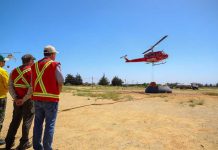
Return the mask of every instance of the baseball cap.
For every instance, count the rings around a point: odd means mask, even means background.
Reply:
[[[1,55],[0,56],[0,60],[1,62],[6,61],[7,61],[7,58],[6,58]]]
[[[35,56],[34,58],[31,54],[26,54],[21,57],[21,58],[23,62],[29,62],[31,60],[35,60]]]
[[[50,45],[48,45],[44,47],[44,53],[59,53],[54,46]]]

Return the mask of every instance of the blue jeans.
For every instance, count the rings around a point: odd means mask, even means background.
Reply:
[[[2,129],[4,119],[5,117],[5,112],[6,108],[7,98],[0,98],[0,134]]]
[[[52,146],[54,131],[55,123],[57,115],[58,107],[58,103],[56,102],[50,102],[34,101],[35,112],[35,116],[33,134],[33,148],[36,150],[52,150]],[[45,119],[45,127],[43,141],[43,145],[42,143],[42,139],[43,123]]]

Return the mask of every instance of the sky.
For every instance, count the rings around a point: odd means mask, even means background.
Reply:
[[[29,53],[36,57],[37,61],[43,58],[43,48],[47,45],[54,45],[59,52],[56,59],[60,62],[64,77],[68,74],[72,74],[75,76],[78,72],[82,77],[84,82],[91,82],[92,77],[96,83],[104,74],[110,80],[115,76],[117,76],[127,83],[131,84],[155,81],[159,83],[175,82],[184,83],[196,82],[218,84],[218,1],[216,0],[108,0],[21,0],[17,1],[9,0],[0,0],[0,53],[9,52],[22,52],[20,53],[14,53],[16,60],[12,60],[6,63],[11,67],[6,69],[9,73],[14,67],[21,65],[20,59],[22,55]],[[142,63],[127,63],[119,57],[127,54],[129,59],[138,58],[143,57],[142,53],[165,35],[169,36],[153,50],[164,50],[169,56],[165,64],[152,67],[150,64]]]

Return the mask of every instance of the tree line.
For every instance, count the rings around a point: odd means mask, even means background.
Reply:
[[[95,83],[83,83],[83,80],[80,74],[77,73],[74,77],[72,74],[67,74],[65,78],[65,83],[63,84],[68,85],[91,85]],[[124,82],[122,82],[124,81],[117,76],[114,76],[112,80],[111,79],[111,83],[105,75],[104,73],[103,75],[99,80],[97,84],[100,85],[107,85],[118,86],[122,86]],[[218,87],[218,83],[214,84],[205,84],[195,83],[200,87]],[[149,85],[149,83],[144,83],[142,84],[129,84],[131,85],[127,84],[130,86],[132,85],[133,86],[145,86],[145,87]],[[175,86],[179,83],[167,83],[168,86],[173,87],[177,87]]]
[[[82,76],[81,78],[80,74],[76,74],[76,76],[74,76],[71,74],[67,74],[65,80],[64,84],[67,85],[78,85],[91,84],[89,83],[83,83]],[[113,77],[113,80],[112,78],[111,83],[105,75],[103,75],[98,82],[98,85],[107,85],[118,86],[122,86],[124,82],[118,77],[117,76]]]

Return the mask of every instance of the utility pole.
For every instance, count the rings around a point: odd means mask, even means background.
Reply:
[[[92,77],[92,89],[93,87],[93,75]]]

